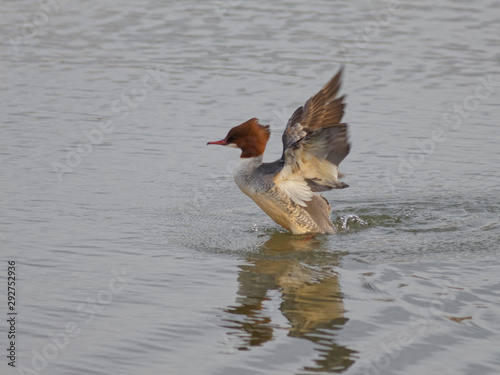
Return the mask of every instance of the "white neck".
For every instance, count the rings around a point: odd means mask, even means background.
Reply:
[[[259,156],[247,158],[240,158],[238,162],[235,166],[233,170],[233,176],[237,185],[243,190],[242,186],[248,184],[248,180],[252,174],[262,163],[263,159],[263,155],[259,155]]]
[[[263,159],[263,155],[259,155],[259,156],[247,158],[239,158],[239,160],[235,166],[233,170],[233,175],[239,174],[243,172],[251,172],[257,168],[262,164]]]

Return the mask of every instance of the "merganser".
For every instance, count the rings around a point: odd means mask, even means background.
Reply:
[[[341,123],[345,105],[344,100],[345,96],[337,97],[341,85],[342,67],[337,74],[316,94],[294,112],[287,124],[282,136],[283,150],[281,158],[271,163],[263,163],[263,154],[270,135],[270,125],[260,125],[258,118],[253,118],[231,129],[224,139],[206,144],[222,145],[241,149],[240,161],[233,170],[234,179],[238,187],[278,224],[296,235],[312,233],[327,234],[335,233],[335,227],[330,219],[331,208],[327,200],[318,192],[349,187],[344,183],[339,181],[339,164],[348,154],[350,150],[347,133],[347,123]]]

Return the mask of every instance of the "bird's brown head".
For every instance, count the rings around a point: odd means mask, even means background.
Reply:
[[[264,126],[259,123],[257,118],[253,118],[231,129],[225,138],[219,141],[209,142],[207,144],[212,144],[240,148],[242,151],[240,158],[248,158],[258,156],[264,154],[265,148],[270,136],[270,128],[268,125]]]

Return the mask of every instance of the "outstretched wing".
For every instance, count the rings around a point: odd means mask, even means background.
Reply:
[[[337,98],[341,83],[342,68],[320,91],[294,112],[288,123],[282,138],[284,147],[282,158],[285,162],[282,171],[276,175],[274,182],[286,192],[294,202],[302,206],[307,206],[306,202],[311,200],[314,192],[326,191],[335,188],[343,188],[348,186],[339,181],[339,163],[348,155],[350,148],[347,133],[347,124],[340,122],[344,112],[344,96]]]
[[[343,69],[342,67],[337,74],[316,94],[294,112],[288,122],[282,137],[283,147],[283,155],[287,148],[313,130],[338,124],[341,122],[344,112],[345,103],[343,101],[346,96],[336,97],[341,87],[341,80]]]

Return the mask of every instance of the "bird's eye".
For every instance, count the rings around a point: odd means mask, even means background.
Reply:
[[[227,141],[229,143],[233,143],[236,139],[236,137],[234,136],[232,136],[228,138]]]

